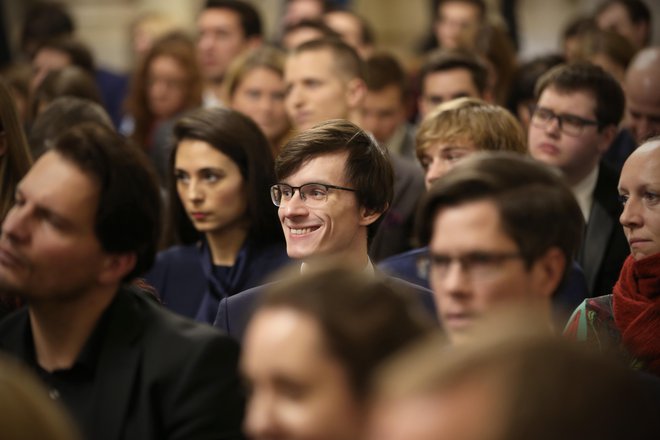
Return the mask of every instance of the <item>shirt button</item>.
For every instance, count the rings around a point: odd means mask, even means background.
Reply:
[[[57,400],[60,398],[60,394],[58,390],[54,389],[50,389],[49,392],[49,397],[53,400]]]

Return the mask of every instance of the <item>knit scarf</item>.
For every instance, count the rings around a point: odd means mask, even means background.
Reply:
[[[613,290],[613,313],[615,322],[621,333],[623,346],[633,355],[644,363],[648,371],[656,375],[660,375],[660,253],[635,261],[630,255],[625,262],[618,280]]]

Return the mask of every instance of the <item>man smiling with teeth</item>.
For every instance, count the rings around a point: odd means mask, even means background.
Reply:
[[[285,146],[276,160],[275,171],[278,183],[270,188],[273,204],[277,206],[287,245],[288,256],[302,261],[301,271],[322,264],[330,258],[357,270],[375,272],[367,253],[369,240],[393,197],[393,172],[387,153],[372,137],[355,125],[345,120],[336,119],[324,122],[292,138]],[[214,324],[236,338],[241,339],[252,311],[263,291],[263,285],[222,300]],[[430,291],[391,277],[390,281],[418,295],[424,306],[432,313],[434,306]]]

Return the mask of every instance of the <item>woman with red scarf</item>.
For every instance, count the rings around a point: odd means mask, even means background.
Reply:
[[[632,367],[660,376],[660,136],[648,140],[632,153],[625,163],[621,173],[618,190],[624,208],[620,218],[631,252],[623,267],[612,294],[586,300],[572,315],[565,330],[567,336],[583,341],[592,342],[603,348],[620,348]]]

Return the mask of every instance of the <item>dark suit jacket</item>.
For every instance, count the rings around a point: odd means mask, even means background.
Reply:
[[[618,175],[612,169],[601,163],[597,181],[593,196],[593,203],[580,252],[578,258],[578,262],[584,271],[590,296],[599,296],[611,293],[625,259],[629,253],[629,247],[619,220],[622,210],[622,206],[618,198]]]
[[[237,373],[239,348],[236,342],[209,327],[178,316],[166,310],[144,292],[121,288],[116,298],[104,315],[107,325],[103,334],[89,401],[91,415],[89,420],[78,420],[87,439],[99,440],[134,439],[148,440],[177,439],[229,439],[240,438],[240,427],[243,414],[243,398]],[[25,307],[0,322],[0,348],[28,362],[33,355],[26,344],[26,333],[30,334],[28,312]]]
[[[373,261],[378,261],[389,256],[403,252],[412,248],[411,242],[414,225],[414,216],[419,198],[425,191],[422,168],[414,162],[395,155],[390,156],[395,176],[394,189],[394,195],[392,203],[384,218],[380,224],[369,246],[369,255]]]
[[[221,300],[214,326],[220,329],[236,339],[242,341],[246,329],[253,312],[258,306],[260,298],[272,283],[252,288],[233,296]],[[422,306],[432,317],[436,317],[435,305],[431,291],[394,277],[386,277],[389,281],[399,288],[412,294],[417,296]]]

